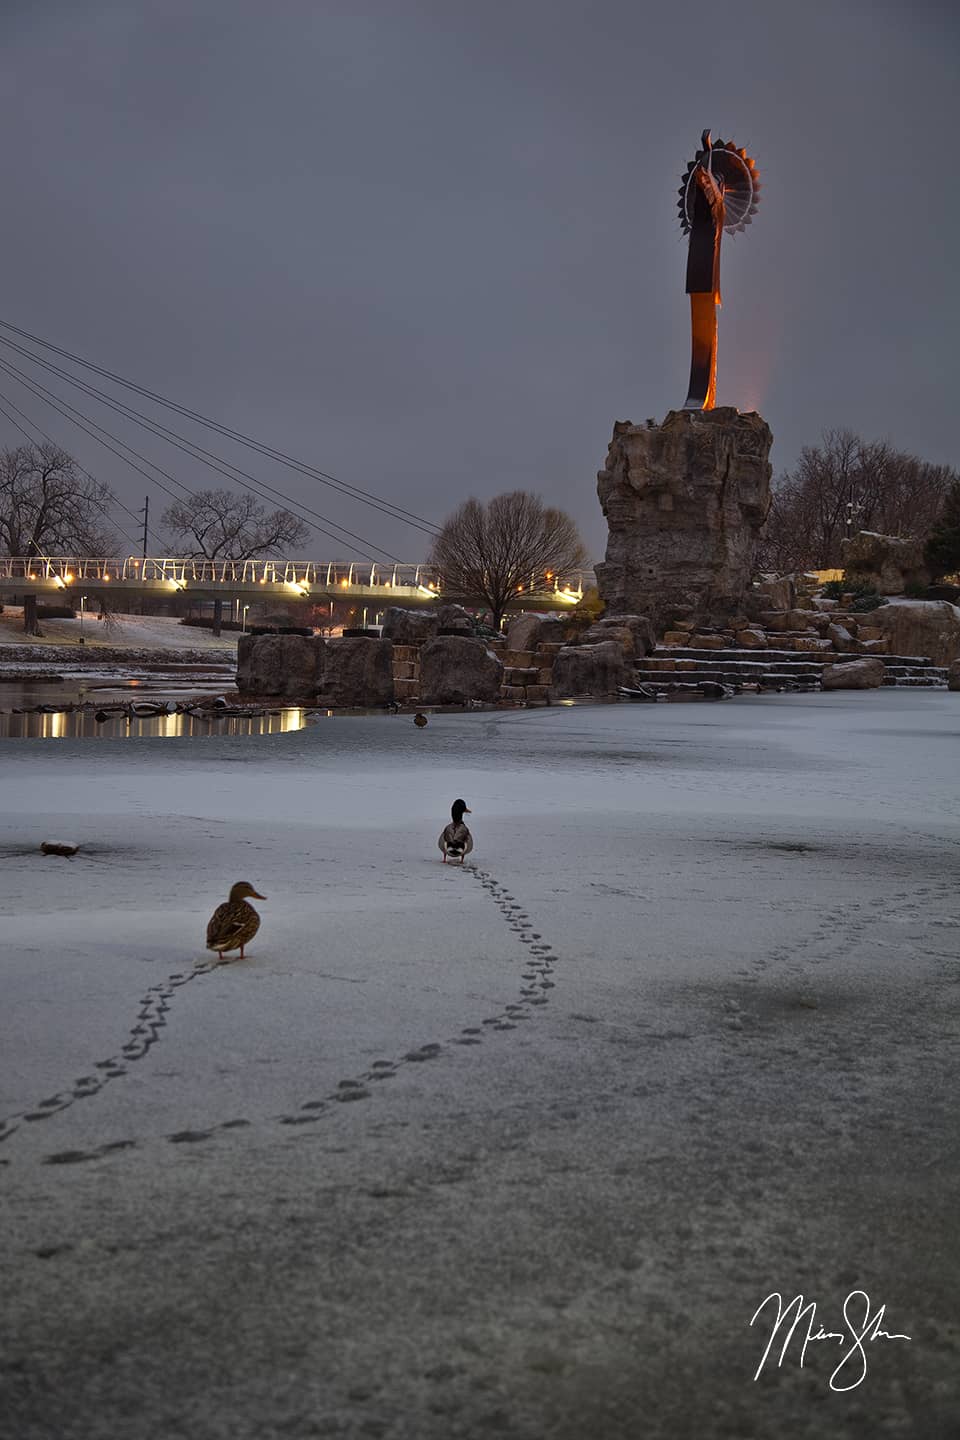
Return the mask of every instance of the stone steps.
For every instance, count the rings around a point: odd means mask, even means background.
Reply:
[[[645,659],[637,662],[634,671],[635,683],[648,685],[662,692],[692,688],[706,680],[731,686],[756,684],[763,688],[819,689],[825,665],[848,662],[866,658],[862,652],[844,653],[831,652],[828,660],[825,652],[781,650],[704,649],[678,646],[658,648]],[[919,688],[946,688],[947,669],[932,664],[928,657],[873,654],[885,665],[884,685]]]

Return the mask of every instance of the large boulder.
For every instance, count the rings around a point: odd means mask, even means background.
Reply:
[[[508,649],[516,651],[535,651],[538,645],[544,642],[543,631],[549,631],[551,639],[562,643],[565,638],[563,623],[552,618],[534,613],[523,613],[510,620],[506,632]]]
[[[363,707],[385,705],[394,700],[392,652],[394,647],[390,640],[359,636],[333,639],[327,642],[324,667],[319,686],[318,698],[321,703],[335,707]]]
[[[608,640],[615,640],[620,643],[627,658],[643,658],[655,649],[656,637],[652,624],[646,617],[635,615],[605,616],[587,629],[579,639],[582,644],[601,643]]]
[[[960,657],[960,608],[946,601],[905,600],[888,603],[869,613],[870,626],[881,629],[886,639],[888,651],[893,654],[929,657],[935,665],[946,666]]]
[[[845,663],[834,663],[824,667],[821,684],[824,690],[877,688],[883,684],[886,668],[883,661],[872,657]]]
[[[948,690],[955,692],[960,692],[960,659],[951,663],[948,669]]]
[[[313,700],[324,666],[327,642],[323,638],[294,635],[242,635],[238,641],[237,664],[237,688],[241,695],[254,695],[294,699]]]
[[[609,614],[648,614],[660,630],[679,616],[699,621],[741,610],[750,584],[759,534],[770,505],[770,429],[758,414],[720,406],[706,411],[671,411],[661,425],[617,422],[597,491],[609,527],[605,560],[596,567],[597,588]]]
[[[483,640],[453,635],[442,635],[430,640],[422,647],[420,657],[420,699],[423,704],[457,704],[475,700],[491,702],[499,698],[503,674],[502,662]]]
[[[745,598],[754,602],[759,609],[771,611],[785,611],[793,609],[796,603],[796,589],[795,578],[792,574],[782,576],[762,576],[759,582],[748,592]]]
[[[440,622],[438,612],[434,610],[410,610],[399,607],[389,607],[385,613],[382,628],[382,638],[390,640],[399,645],[419,645],[432,638],[436,635]]]
[[[848,581],[870,585],[881,594],[902,594],[908,585],[928,586],[932,576],[924,561],[924,541],[919,539],[909,539],[864,531],[841,542],[845,576]]]
[[[613,694],[626,681],[626,667],[622,646],[615,640],[607,640],[599,643],[567,646],[558,651],[554,659],[550,695],[552,699]]]
[[[463,606],[456,604],[447,604],[440,607],[438,614],[439,629],[447,633],[455,632],[469,636],[473,635],[474,626],[470,616]]]
[[[835,650],[839,652],[855,652],[857,648],[857,642],[853,635],[845,626],[838,623],[830,623],[827,628],[827,637],[831,642]]]

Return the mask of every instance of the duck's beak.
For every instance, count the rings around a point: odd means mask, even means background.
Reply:
[[[465,809],[464,813],[472,813],[472,812],[469,808],[465,807]]]
[[[265,901],[268,897],[253,890],[251,893],[252,898],[257,898]]]

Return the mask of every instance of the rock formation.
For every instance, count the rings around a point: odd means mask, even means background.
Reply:
[[[643,615],[607,615],[587,629],[579,638],[581,644],[593,644],[611,640],[619,641],[626,659],[641,658],[652,652],[656,644],[656,636],[651,622]]]
[[[394,699],[392,656],[392,641],[363,636],[330,639],[326,644],[325,661],[317,692],[320,703],[337,707],[361,707],[385,705]]]
[[[769,508],[771,467],[768,458],[773,436],[760,415],[723,407],[704,411],[672,411],[661,425],[617,422],[604,470],[598,475],[598,494],[609,528],[606,560],[596,567],[598,589],[609,616],[630,612],[649,616],[658,630],[673,619],[720,620],[739,610],[752,577],[757,539]]]
[[[821,682],[823,690],[880,688],[884,683],[885,669],[883,661],[877,658],[865,658],[865,659],[833,664],[824,669]]]
[[[321,638],[295,635],[267,635],[255,636],[246,634],[239,637],[237,655],[237,687],[241,694],[298,699],[314,697],[323,670],[326,641]]]
[[[410,610],[399,607],[390,607],[385,611],[382,629],[382,637],[400,645],[406,646],[422,644],[436,635],[439,625],[439,618],[436,610]]]
[[[869,613],[869,621],[885,638],[890,651],[905,654],[917,654],[930,657],[935,665],[945,666],[960,657],[960,607],[944,601],[902,600],[881,606]]]
[[[610,639],[593,644],[584,644],[562,647],[554,658],[550,699],[569,698],[580,696],[600,696],[614,694],[626,679],[626,663],[623,649],[619,641]]]
[[[881,594],[901,595],[908,586],[929,586],[932,576],[924,561],[924,540],[901,538],[868,531],[863,531],[841,543],[845,576],[848,581],[868,585]]]
[[[421,703],[429,705],[466,703],[472,700],[491,702],[498,700],[503,676],[503,664],[497,655],[483,640],[444,634],[423,644],[420,654],[419,678]]]
[[[582,628],[579,619],[575,620],[572,616],[556,617],[533,613],[524,613],[509,621],[507,629],[507,644],[509,649],[515,651],[528,651],[544,644],[562,644],[570,641],[578,629]]]

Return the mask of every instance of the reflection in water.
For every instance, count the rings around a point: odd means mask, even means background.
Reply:
[[[171,714],[129,719],[123,715],[113,715],[98,724],[92,711],[67,713],[27,714],[0,713],[0,737],[17,738],[153,737],[168,738],[188,738],[279,734],[299,730],[305,726],[307,711],[301,708],[287,708],[262,715],[238,716],[219,716],[216,711],[207,715]]]

